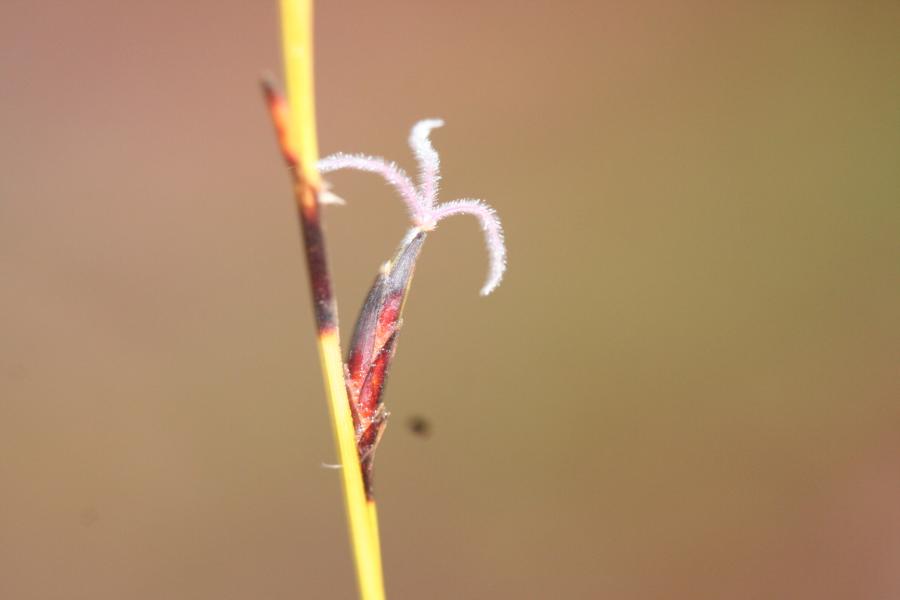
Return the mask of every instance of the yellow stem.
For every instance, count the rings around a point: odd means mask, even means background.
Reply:
[[[332,422],[342,469],[345,504],[356,568],[360,595],[363,600],[384,600],[384,593],[377,519],[374,502],[366,499],[357,451],[352,419],[347,398],[340,347],[336,332],[325,332],[319,336],[318,343],[323,373],[328,391]]]
[[[319,327],[318,348],[338,454],[340,459],[345,504],[360,596],[364,600],[384,600],[384,592],[377,518],[374,502],[366,499],[351,412],[344,377],[344,370],[337,327],[331,328]],[[301,204],[301,213],[310,205],[315,209],[317,193],[321,186],[316,164],[318,157],[315,117],[312,34],[312,0],[281,0],[282,39],[286,74],[287,100],[291,117],[287,127],[286,145],[298,160],[298,198]]]
[[[295,151],[300,163],[301,179],[317,190],[320,188],[320,177],[315,165],[318,160],[318,147],[315,112],[313,57],[313,11],[312,0],[281,0],[282,48],[284,58],[287,101],[291,117],[287,138],[288,146]]]

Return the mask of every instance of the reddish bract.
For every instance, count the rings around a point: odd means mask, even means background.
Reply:
[[[346,367],[346,384],[356,432],[357,446],[367,494],[372,494],[372,468],[375,451],[385,428],[388,415],[383,404],[384,383],[396,348],[397,338],[402,321],[401,315],[419,253],[426,235],[425,231],[417,231],[404,241],[394,258],[384,265],[370,290],[359,315],[351,341]]]

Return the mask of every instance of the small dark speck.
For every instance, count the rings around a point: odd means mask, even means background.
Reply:
[[[86,527],[90,527],[98,521],[100,517],[99,513],[97,509],[93,507],[89,507],[84,509],[80,512],[79,519],[82,525]]]
[[[430,436],[432,428],[430,422],[423,417],[418,415],[411,417],[408,421],[408,426],[411,432],[417,435],[424,437]]]

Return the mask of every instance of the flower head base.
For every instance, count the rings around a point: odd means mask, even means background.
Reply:
[[[506,253],[501,224],[493,208],[478,199],[463,199],[437,204],[438,185],[440,180],[440,164],[438,154],[433,147],[429,138],[431,130],[443,125],[443,121],[438,119],[421,120],[412,128],[409,138],[409,143],[417,159],[419,170],[418,185],[397,165],[382,158],[358,154],[352,155],[340,153],[323,158],[317,165],[320,172],[325,173],[347,168],[379,174],[397,190],[406,205],[415,229],[426,231],[433,230],[442,219],[459,214],[470,214],[478,219],[484,233],[490,261],[488,277],[481,291],[481,295],[488,295],[499,285],[506,267]]]

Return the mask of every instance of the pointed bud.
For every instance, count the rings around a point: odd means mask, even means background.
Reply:
[[[372,479],[371,475],[374,452],[384,430],[388,415],[383,406],[384,385],[395,350],[397,338],[401,324],[401,314],[409,290],[417,259],[426,235],[424,231],[413,229],[401,245],[393,259],[384,265],[371,288],[358,317],[350,345],[346,366],[346,380],[357,439],[357,443],[367,494],[371,493]]]

